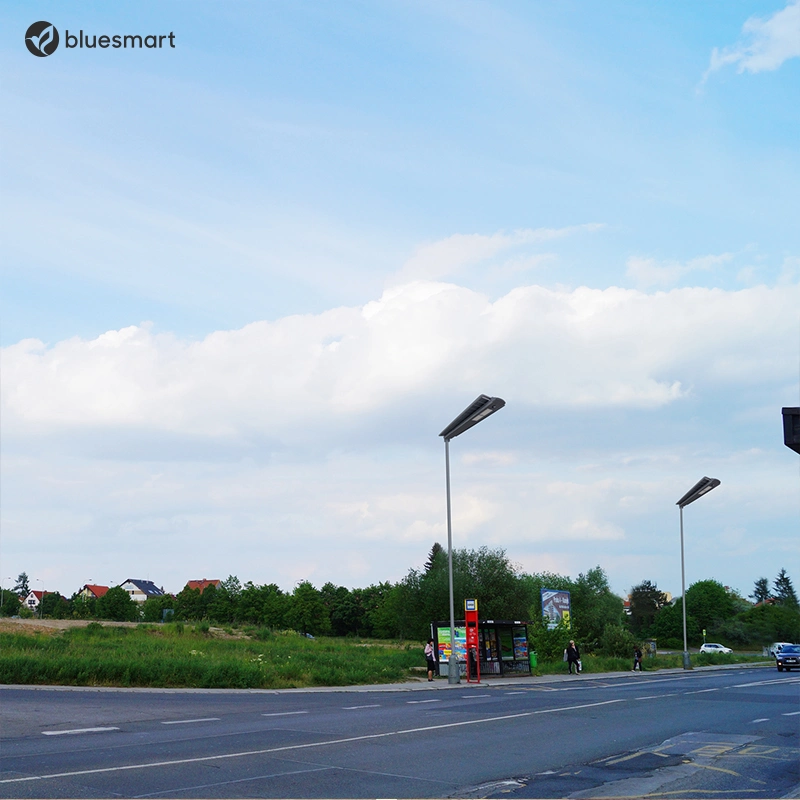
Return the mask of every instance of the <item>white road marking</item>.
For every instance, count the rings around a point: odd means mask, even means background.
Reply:
[[[77,729],[58,731],[43,731],[42,734],[49,736],[66,735],[87,733],[104,732],[117,730],[121,730],[117,727],[93,727],[91,728]]]
[[[480,695],[462,696],[462,699],[471,699],[486,698],[492,696],[488,694],[483,694],[485,695]]]
[[[220,718],[199,718],[197,719],[176,720],[172,721],[162,721],[161,724],[166,725],[186,724],[206,722],[213,721],[220,721]]]
[[[759,718],[754,720],[753,721],[752,719],[751,724],[759,723],[769,721],[769,718]]]
[[[719,688],[709,688],[711,689],[706,689],[688,692],[683,693],[689,695],[702,693],[713,692],[719,691]]]
[[[800,682],[800,678],[796,678],[792,680],[780,678],[767,680],[735,685],[731,688],[747,688],[755,686],[760,686],[780,683],[780,684]]]
[[[378,704],[370,704],[366,705],[362,705],[346,707],[343,707],[344,710],[354,710],[368,708],[375,708],[381,706]]]
[[[646,700],[655,699],[673,696],[677,696],[675,695],[679,693],[669,693],[665,694],[646,696],[642,696],[633,698],[636,700]]]
[[[515,691],[513,692],[505,692],[504,694],[509,696],[512,695],[516,695],[527,694],[527,692],[525,691]]]
[[[432,703],[441,702],[441,700],[439,699],[432,699],[428,700],[407,701],[408,704],[417,704]]]
[[[613,700],[504,715],[495,717],[447,723],[409,729],[405,729],[338,739],[275,747],[271,748],[200,757],[90,769],[13,778],[0,779],[0,785],[27,782],[57,778],[65,778],[160,767],[175,766],[193,763],[202,763],[237,758],[256,756],[343,744],[447,729],[472,725],[480,725],[513,719],[525,718],[539,715],[581,710],[626,702],[623,698]]]
[[[269,717],[283,716],[292,715],[298,715],[310,713],[306,710],[300,710],[302,711],[285,712],[263,713],[262,712],[262,716]]]
[[[800,715],[800,711],[796,711],[794,712],[785,712],[781,715],[785,716],[789,716]]]

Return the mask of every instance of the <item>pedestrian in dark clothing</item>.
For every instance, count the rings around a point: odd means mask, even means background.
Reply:
[[[567,663],[568,661],[569,674],[573,674],[573,665],[575,668],[575,674],[580,673],[580,654],[578,648],[573,640],[570,640],[569,644],[565,651]]]
[[[634,662],[633,671],[642,671],[642,652],[637,644],[634,648]]]
[[[433,676],[436,669],[436,664],[434,644],[433,638],[429,638],[424,648],[427,664],[428,681],[433,681]]]

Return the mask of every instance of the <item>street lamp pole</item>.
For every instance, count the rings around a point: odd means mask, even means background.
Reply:
[[[452,536],[449,443],[454,438],[505,406],[505,401],[500,398],[481,395],[446,427],[439,435],[444,438],[445,448],[446,474],[446,491],[448,554],[449,605],[450,623],[450,658],[448,664],[448,683],[453,684],[460,683],[460,672],[455,647],[455,627]]]
[[[685,574],[683,508],[698,499],[720,485],[720,480],[713,478],[704,477],[678,501],[680,516],[681,576],[682,606],[683,650],[683,669],[691,669],[691,664],[688,649]]]

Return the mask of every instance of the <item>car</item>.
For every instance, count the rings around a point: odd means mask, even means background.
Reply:
[[[733,651],[729,648],[717,643],[704,643],[700,648],[700,653],[715,653],[728,654]]]
[[[770,645],[769,650],[769,655],[775,657],[784,647],[793,643],[785,642],[775,642]]]
[[[788,644],[784,644],[780,651],[775,656],[776,660],[777,670],[782,672],[785,668],[788,672],[793,668],[800,668],[800,645]]]

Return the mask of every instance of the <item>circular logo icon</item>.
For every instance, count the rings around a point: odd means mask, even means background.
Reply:
[[[25,33],[25,43],[30,53],[38,57],[46,57],[54,53],[58,46],[59,42],[59,34],[55,26],[46,21],[41,21],[31,24]]]

